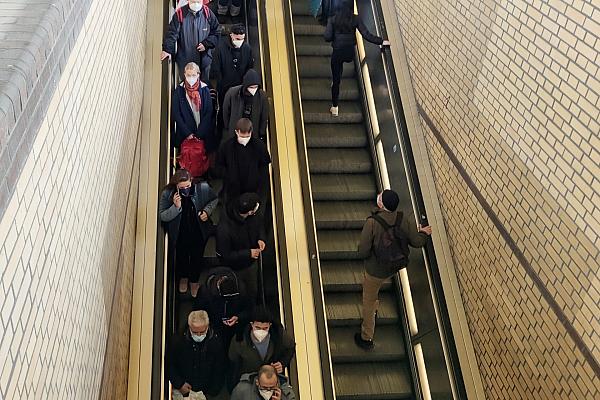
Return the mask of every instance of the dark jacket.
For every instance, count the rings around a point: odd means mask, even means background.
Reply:
[[[173,197],[176,191],[175,189],[164,189],[159,202],[159,213],[161,221],[166,225],[166,229],[169,236],[169,245],[174,247],[178,239],[182,208],[177,208],[173,202]],[[218,203],[218,198],[208,183],[202,182],[194,185],[195,189],[191,199],[197,213],[203,210],[210,216],[215,209]],[[204,222],[199,220],[201,229],[205,237],[210,236],[212,223],[210,221]]]
[[[217,82],[217,89],[221,95],[220,99],[223,99],[227,90],[232,87],[243,84],[243,78],[247,71],[254,67],[254,59],[252,54],[252,50],[246,40],[240,48],[235,48],[232,43],[230,37],[222,38],[213,54],[213,62],[211,70],[211,78]]]
[[[209,328],[206,339],[199,343],[194,342],[188,329],[183,335],[177,335],[172,338],[169,347],[166,352],[168,377],[173,386],[178,389],[186,382],[191,385],[193,391],[202,391],[206,394],[215,395],[219,393],[225,382],[225,372],[227,360],[221,339]]]
[[[196,124],[192,110],[187,98],[186,92],[183,82],[173,91],[172,106],[172,117],[176,123],[176,129],[173,138],[173,145],[179,147],[186,137],[191,134],[200,139],[207,140],[211,140],[214,134],[215,124],[215,115],[213,107],[213,101],[210,95],[210,87],[205,83],[200,81],[199,90],[201,102],[200,113],[200,123]]]
[[[218,151],[215,163],[215,174],[223,179],[223,188],[227,199],[233,199],[246,192],[253,192],[258,194],[261,198],[265,198],[269,187],[269,174],[268,165],[272,162],[265,143],[258,139],[252,137],[246,146],[239,144],[236,137],[233,137],[223,143]]]
[[[235,388],[232,393],[230,400],[263,400],[259,393],[258,388],[256,384],[256,380],[258,376],[258,373],[254,373],[242,375],[240,381]],[[295,394],[287,379],[284,375],[278,375],[279,380],[279,384],[282,394],[281,400],[295,400],[296,398]]]
[[[245,96],[251,96],[252,100],[251,104],[252,108],[250,120],[252,121],[254,130],[253,137],[262,138],[266,137],[266,130],[268,125],[269,115],[269,105],[267,95],[261,87],[259,74],[251,68],[244,76],[242,85],[231,87],[227,92],[223,104],[224,140],[235,137],[235,127],[239,119],[243,117],[245,105]],[[258,90],[253,97],[246,91],[247,87],[252,85],[260,85]]]
[[[295,353],[295,344],[293,340],[287,333],[281,324],[277,323],[273,323],[269,331],[270,335],[269,343],[265,359],[262,359],[251,338],[251,325],[248,323],[241,337],[234,337],[231,342],[229,348],[229,359],[231,363],[237,378],[243,374],[257,372],[261,365],[279,362],[286,368],[290,365],[291,360]]]
[[[380,241],[385,229],[382,225],[373,218],[368,218],[363,227],[358,251],[360,257],[365,259],[365,268],[367,273],[372,276],[383,279],[390,277],[404,266],[403,265],[393,266],[386,266],[378,264],[374,251],[374,245]],[[418,232],[416,226],[416,222],[405,216],[403,216],[399,227],[412,247],[423,247],[427,243],[428,235]],[[397,212],[392,212],[379,208],[375,208],[372,213],[376,214],[382,217],[388,224],[393,225],[396,221]]]
[[[212,51],[216,46],[218,42],[220,34],[220,25],[217,18],[211,10],[206,6],[201,10],[195,14],[191,12],[187,4],[180,9],[183,17],[183,22],[180,23],[178,13],[173,15],[163,42],[163,50],[174,56],[174,59],[181,70],[188,62],[195,62],[202,70],[212,63]],[[202,43],[205,47],[206,51],[200,53],[197,49],[198,43]],[[207,77],[200,77],[204,79]]]
[[[325,41],[332,42],[332,47],[335,49],[339,49],[353,47],[356,45],[356,37],[355,35],[357,28],[364,39],[372,43],[379,45],[383,44],[383,39],[370,33],[362,21],[358,16],[354,16],[351,25],[353,27],[350,32],[341,32],[336,29],[335,24],[335,16],[329,18],[327,24],[324,36]]]
[[[229,266],[234,270],[239,270],[251,266],[256,260],[251,257],[250,249],[254,249],[258,248],[258,240],[265,241],[265,234],[263,230],[263,225],[260,218],[256,216],[250,216],[244,219],[236,211],[234,205],[237,202],[232,202],[226,209],[225,215],[221,215],[221,218],[217,227],[217,242],[216,240],[217,253],[225,265]]]

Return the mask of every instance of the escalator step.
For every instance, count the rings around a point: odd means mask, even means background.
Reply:
[[[336,394],[336,398],[340,400],[384,400],[409,399],[413,398],[410,372],[402,362],[390,362],[388,363],[372,363],[338,364],[334,365],[334,379]]]
[[[393,325],[383,325],[376,328],[374,340],[375,346],[371,351],[366,351],[358,347],[354,341],[354,334],[359,331],[359,327],[335,327],[329,329],[329,338],[332,360],[335,363],[347,363],[352,362],[357,363],[374,362],[401,361],[405,360],[406,356],[403,339],[403,333],[399,326]]]
[[[329,57],[325,56],[297,56],[298,64],[298,70],[300,78],[326,78],[331,79],[331,70]],[[345,64],[342,77],[347,78],[355,76],[355,68],[350,64]]]
[[[334,148],[341,147],[350,148],[352,147],[357,148],[368,146],[367,132],[363,125],[359,124],[337,124],[330,126],[323,124],[305,124],[305,129],[307,144],[308,148]]]
[[[329,327],[350,326],[359,326],[362,320],[362,293],[358,292],[344,293],[325,293],[325,300],[327,320]],[[383,292],[379,294],[379,303],[377,321],[378,326],[394,324],[398,323],[399,319],[398,315],[395,294],[388,292]]]
[[[370,214],[375,204],[374,199],[371,201],[364,201],[328,202],[320,201],[314,202],[314,211],[317,229],[362,229],[366,219]]]
[[[354,260],[358,259],[358,244],[360,240],[361,230],[319,230],[317,233],[319,248],[319,252],[321,260]]]
[[[310,78],[308,79],[302,79],[300,82],[301,96],[303,100],[320,100],[331,101],[331,79],[326,79]],[[340,100],[359,100],[360,98],[359,89],[356,80],[347,78],[342,80],[340,87]]]
[[[376,197],[377,191],[373,175],[369,174],[353,175],[311,175],[311,180],[313,200],[371,200]]]
[[[368,173],[372,171],[372,165],[370,153],[365,149],[309,149],[308,153],[309,167],[310,173],[329,174],[344,174],[342,173],[353,174]]]
[[[304,119],[305,123],[339,124],[363,123],[362,103],[356,101],[352,102],[348,101],[343,101],[339,102],[339,116],[335,117],[332,116],[329,111],[331,105],[330,101],[321,101],[310,100],[302,102]]]
[[[332,48],[330,43],[324,41],[323,36],[311,35],[304,35],[295,37],[296,47],[296,54],[299,56],[324,56],[329,57],[332,53]]]
[[[323,260],[321,263],[321,267],[323,287],[325,292],[362,292],[362,285],[364,273],[364,264],[362,260],[341,261]],[[382,285],[381,292],[392,289],[392,283],[390,278]]]

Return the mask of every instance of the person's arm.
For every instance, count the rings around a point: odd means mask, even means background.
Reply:
[[[266,198],[268,194],[269,184],[270,186],[269,166],[271,159],[267,149],[266,144],[259,140],[257,140],[260,161],[259,162],[259,184],[257,190],[257,194],[262,198]]]
[[[229,234],[228,229],[225,228],[224,223],[220,223],[217,229],[217,252],[223,259],[226,265],[235,265],[241,262],[245,262],[249,260],[251,256],[250,249],[234,250],[232,244],[233,237],[232,239]]]
[[[359,243],[358,254],[359,258],[364,259],[370,256],[372,247],[374,232],[374,225],[375,221],[374,218],[368,218],[363,227],[361,234],[361,238]]]
[[[401,230],[407,235],[410,246],[417,248],[424,247],[426,244],[429,236],[427,234],[418,231],[414,224],[414,220],[404,215],[401,223]]]
[[[324,40],[327,42],[332,42],[334,39],[334,17],[329,17],[328,20],[324,35]]]
[[[219,83],[222,78],[221,52],[224,51],[224,46],[221,44],[219,44],[213,53],[213,59],[210,74],[211,81],[216,85]]]
[[[177,208],[173,202],[171,194],[169,190],[165,190],[161,195],[159,203],[159,210],[160,218],[162,222],[169,222],[176,218],[181,212],[181,208]]]
[[[174,146],[179,147],[184,140],[191,134],[192,134],[196,131],[190,127],[185,123],[182,112],[180,94],[176,88],[173,92],[172,105],[172,116],[176,123],[176,128],[174,138]],[[188,99],[183,99],[186,101]]]
[[[219,38],[220,34],[220,25],[217,18],[212,11],[210,11],[207,20],[209,26],[210,31],[208,37],[201,42],[207,50],[215,48],[218,43]]]
[[[261,108],[261,113],[259,123],[259,135],[266,138],[266,132],[268,124],[269,118],[269,104],[268,97],[265,91],[261,91],[263,92]]]
[[[212,215],[218,204],[218,198],[216,194],[210,185],[206,184],[208,187],[208,201],[205,205],[203,209],[209,216]]]
[[[375,35],[370,32],[359,17],[357,17],[358,22],[357,23],[357,27],[363,38],[369,42],[374,44],[381,45],[383,44],[384,40],[380,37]]]
[[[178,18],[175,13],[172,18],[170,23],[166,34],[163,41],[162,50],[168,53],[172,56],[174,56],[176,48],[176,43],[179,35],[180,27],[180,23]]]
[[[292,359],[295,354],[295,342],[282,327],[281,347],[282,346],[280,358],[279,363],[280,361],[285,368],[289,367]]]
[[[182,374],[178,369],[176,361],[179,357],[178,350],[179,344],[176,338],[171,338],[170,348],[168,352],[166,352],[168,375],[170,381],[174,388],[178,389],[182,387],[186,382]]]
[[[204,139],[210,137],[214,132],[214,121],[213,104],[212,100],[210,96],[210,90],[208,87],[204,87],[201,92],[202,106],[200,119],[200,123],[198,128],[199,138]]]

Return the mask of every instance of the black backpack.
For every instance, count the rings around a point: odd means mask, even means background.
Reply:
[[[378,242],[374,243],[374,251],[378,264],[400,267],[405,267],[408,263],[409,250],[408,243],[408,239],[399,227],[403,217],[403,213],[398,211],[394,225],[388,224],[382,217],[377,214],[373,214],[369,217],[376,221],[384,228],[384,232],[382,233]]]

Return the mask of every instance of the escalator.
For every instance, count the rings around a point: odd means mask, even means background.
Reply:
[[[292,1],[293,27],[309,169],[322,279],[335,391],[337,399],[409,399],[414,397],[413,381],[402,323],[398,286],[390,279],[381,289],[374,350],[364,351],[354,343],[354,333],[360,332],[363,262],[356,256],[362,226],[369,215],[380,187],[373,160],[367,119],[358,75],[354,63],[345,64],[340,93],[339,117],[332,117],[329,112],[331,96],[330,45],[323,40],[324,27],[310,14],[305,2]],[[400,208],[411,209],[410,197],[401,198]]]

